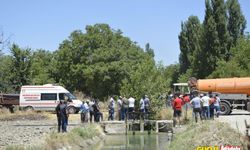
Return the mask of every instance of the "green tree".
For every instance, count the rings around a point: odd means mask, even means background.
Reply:
[[[31,60],[31,83],[35,85],[41,85],[50,83],[54,83],[55,82],[53,78],[51,76],[52,65],[53,55],[51,52],[40,49],[32,53]]]
[[[246,21],[244,15],[242,13],[238,0],[227,0],[228,16],[229,14],[228,23],[228,30],[231,37],[232,45],[233,46],[237,45],[236,44],[238,39],[244,36],[244,31],[246,27]]]
[[[250,57],[250,38],[245,39],[241,38],[237,43],[235,47],[231,49],[232,53],[232,58],[227,62],[223,60],[218,62],[216,70],[209,76],[209,78],[234,77],[240,77],[249,76],[250,74],[250,63],[249,65]]]
[[[154,57],[155,56],[154,51],[150,46],[150,44],[148,42],[145,46],[145,51],[152,57]]]
[[[216,67],[216,64],[220,57],[219,46],[220,46],[220,42],[218,34],[215,20],[213,16],[213,12],[210,1],[208,0],[206,0],[205,6],[206,4],[206,9],[205,18],[203,24],[204,31],[202,41],[203,39],[203,50],[200,54],[202,58],[201,64],[200,65],[201,67],[199,75],[199,78],[204,78],[206,77],[214,71]]]
[[[166,67],[165,67],[163,75],[164,77],[165,82],[168,88],[167,91],[171,91],[171,88],[173,88],[173,83],[177,83],[179,75],[180,69],[179,70],[180,65],[178,64],[172,64],[170,65]]]
[[[219,49],[220,58],[224,59],[224,60],[228,61],[230,56],[230,46],[229,41],[230,43],[230,38],[227,26],[227,16],[226,5],[224,2],[224,0],[212,0],[212,7],[214,20],[216,24],[216,31],[218,32],[219,44],[218,51]]]
[[[5,93],[12,93],[14,92],[12,83],[10,81],[10,77],[12,73],[10,69],[12,67],[11,64],[12,59],[11,56],[6,55],[2,55],[1,57],[0,55],[0,91],[4,92]]]
[[[182,23],[181,30],[181,32],[179,36],[180,49],[181,51],[179,59],[180,61],[180,73],[184,73],[189,69],[195,69],[199,66],[197,66],[200,60],[197,59],[197,56],[200,54],[201,50],[201,41],[202,31],[202,27],[199,20],[197,16],[190,16],[186,22]]]
[[[53,72],[53,77],[55,81],[60,83],[64,85],[72,91],[76,90],[83,91],[87,94],[93,96],[99,97],[100,99],[104,99],[104,98],[114,94],[119,95],[123,80],[128,77],[138,68],[140,63],[147,57],[151,57],[133,42],[129,38],[122,36],[122,32],[118,30],[111,29],[108,24],[97,24],[92,26],[86,26],[86,34],[79,30],[71,33],[70,37],[66,40],[63,41],[55,55],[55,60],[53,63],[56,67]]]
[[[29,84],[31,80],[30,75],[30,66],[31,68],[30,53],[31,55],[30,49],[23,49],[19,48],[19,46],[15,44],[13,44],[10,50],[12,58],[10,70],[11,70],[11,75],[10,79],[12,84],[14,87],[15,92],[20,92],[20,89],[22,85],[27,85]]]

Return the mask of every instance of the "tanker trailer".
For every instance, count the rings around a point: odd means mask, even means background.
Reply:
[[[219,96],[221,100],[221,114],[227,115],[231,113],[233,108],[234,109],[238,109],[250,111],[250,77],[234,78],[230,78],[210,79],[200,79],[198,80],[193,77],[189,79],[188,84],[191,90],[192,91],[197,90],[200,92],[206,92],[219,93]]]

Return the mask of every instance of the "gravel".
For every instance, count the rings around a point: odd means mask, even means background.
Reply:
[[[53,132],[57,132],[57,120],[45,119],[46,120],[41,119],[37,120],[31,120],[24,119],[20,120],[2,121],[0,121],[0,149],[4,149],[9,145],[20,145],[24,146],[31,145],[39,145],[43,143],[47,134]],[[80,125],[80,124],[79,120],[75,122],[70,122],[69,127],[68,125],[68,130],[70,130],[75,127]]]

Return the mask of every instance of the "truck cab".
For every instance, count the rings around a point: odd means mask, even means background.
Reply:
[[[173,84],[174,88],[174,93],[187,94],[191,93],[190,92],[190,89],[188,85],[188,83],[175,83]]]
[[[51,84],[47,84],[45,85],[33,85],[23,86],[21,87],[20,98],[20,107],[26,109],[37,110],[54,111],[60,100],[67,100],[69,113],[75,113],[79,112],[82,102],[79,100],[67,90],[64,87],[60,86],[55,86]]]

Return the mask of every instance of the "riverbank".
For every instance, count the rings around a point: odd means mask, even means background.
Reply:
[[[241,148],[246,149],[247,141],[243,135],[230,127],[229,124],[220,122],[216,120],[210,120],[205,122],[195,123],[193,122],[188,124],[185,130],[174,135],[174,137],[173,141],[169,144],[169,149],[180,149],[193,150],[200,146],[213,146],[211,147],[218,146],[241,146]]]

